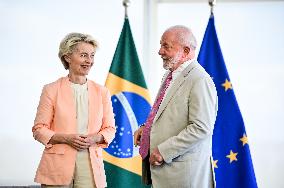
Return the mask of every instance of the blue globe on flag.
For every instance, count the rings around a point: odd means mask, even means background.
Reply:
[[[122,158],[130,158],[139,155],[139,151],[138,147],[134,147],[133,134],[139,127],[142,124],[146,121],[148,113],[152,107],[150,105],[144,98],[137,94],[132,92],[121,92],[116,94],[111,97],[115,117],[116,129],[116,134],[114,139],[107,149],[105,149],[106,152],[115,157]]]

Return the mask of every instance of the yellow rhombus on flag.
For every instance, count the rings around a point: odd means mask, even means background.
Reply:
[[[111,99],[115,116],[116,128],[117,131],[114,139],[108,148],[104,149],[104,162],[107,178],[108,187],[119,188],[146,187],[141,183],[142,164],[142,160],[140,156],[138,147],[134,147],[133,134],[146,120],[151,108],[150,103],[150,97],[139,61],[132,35],[128,18],[125,18],[123,27],[112,62],[107,79],[105,84],[110,91],[112,96]]]

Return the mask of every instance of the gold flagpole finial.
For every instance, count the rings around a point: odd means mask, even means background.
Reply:
[[[130,4],[130,1],[128,0],[123,0],[123,5],[125,8],[125,18],[128,18],[128,14],[127,9]]]
[[[209,0],[209,5],[211,8],[210,13],[211,11],[211,15],[212,17],[214,12],[213,11],[214,7],[216,4],[216,0]]]

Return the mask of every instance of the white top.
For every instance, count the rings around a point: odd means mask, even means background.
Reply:
[[[87,81],[86,83],[82,85],[73,83],[71,83],[71,87],[73,91],[73,95],[75,103],[76,109],[77,124],[77,128],[78,134],[87,134],[88,132],[88,98]]]
[[[88,133],[88,100],[88,94],[87,81],[86,83],[81,85],[79,84],[71,83],[71,87],[73,91],[73,95],[76,108],[77,126],[78,135],[79,134],[87,135]],[[85,150],[77,152],[75,167],[75,170],[73,180],[73,187],[82,187],[95,188],[94,178],[91,165],[89,153],[88,149]]]

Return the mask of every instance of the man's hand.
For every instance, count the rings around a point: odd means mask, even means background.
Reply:
[[[164,160],[158,149],[159,148],[155,148],[150,155],[149,161],[151,165],[156,166],[160,166],[164,161]]]
[[[143,131],[144,125],[142,125],[139,129],[135,131],[134,136],[134,145],[137,146],[135,147],[140,146],[141,139]]]

